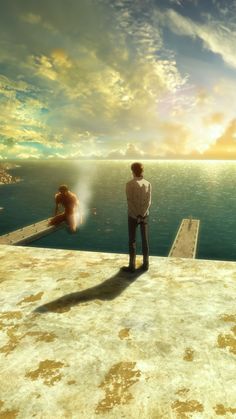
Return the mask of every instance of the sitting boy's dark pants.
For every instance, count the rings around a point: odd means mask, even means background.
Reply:
[[[149,252],[148,235],[148,216],[142,217],[135,219],[129,216],[128,217],[128,221],[129,241],[129,254],[130,258],[129,265],[131,267],[135,267],[136,251],[136,233],[138,225],[140,225],[141,236],[142,242],[143,264],[148,265]]]

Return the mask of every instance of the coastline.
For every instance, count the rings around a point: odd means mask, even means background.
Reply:
[[[13,164],[7,163],[0,163],[0,185],[17,183],[21,181],[21,178],[17,176],[14,176],[9,173],[9,169],[10,170],[19,166]]]

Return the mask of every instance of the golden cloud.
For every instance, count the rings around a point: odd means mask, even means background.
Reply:
[[[33,13],[28,13],[23,15],[22,14],[21,19],[24,21],[31,24],[37,24],[41,22],[41,16],[39,15],[37,15]]]
[[[64,49],[59,49],[59,48],[53,50],[51,55],[54,63],[57,66],[69,68],[72,66],[72,63],[69,58]]]
[[[221,124],[224,120],[225,115],[224,114],[223,112],[215,112],[205,117],[204,118],[203,120],[204,124],[208,125]]]
[[[198,90],[196,97],[196,103],[200,105],[204,105],[208,103],[210,98],[210,96],[206,89],[201,88],[201,89]]]
[[[211,145],[203,152],[193,151],[186,156],[190,159],[211,160],[236,160],[236,119],[231,120],[221,136],[219,136],[215,142]]]
[[[218,138],[214,145],[210,146],[209,149],[205,151],[201,156],[205,159],[209,158],[210,159],[227,159],[236,160],[236,119],[233,119],[229,124],[222,136]]]
[[[144,151],[140,148],[140,143],[139,145],[137,144],[129,143],[124,147],[123,147],[120,149],[115,149],[108,153],[106,157],[106,158],[111,159],[125,159],[123,158],[130,159],[143,158],[145,155]]]
[[[28,39],[18,31],[20,48],[9,48],[7,64],[15,75],[15,81],[0,76],[0,92],[4,98],[0,104],[0,121],[2,125],[2,135],[17,142],[37,142],[44,146],[47,154],[67,157],[74,154],[68,148],[82,144],[83,155],[115,155],[121,158],[162,158],[190,156],[192,150],[203,150],[208,146],[206,153],[223,154],[223,148],[230,145],[223,142],[220,129],[234,116],[232,102],[236,84],[229,75],[229,87],[221,81],[214,65],[205,63],[200,75],[204,75],[202,88],[193,84],[199,77],[193,78],[190,70],[202,62],[185,56],[187,64],[179,67],[189,72],[189,76],[180,72],[178,67],[179,59],[176,52],[165,48],[162,32],[153,12],[159,7],[149,9],[144,5],[146,13],[138,19],[135,3],[130,0],[120,0],[109,6],[106,1],[92,2],[71,2],[71,8],[60,6],[60,13],[52,13],[44,7],[39,6],[31,12],[26,9],[19,22]],[[208,48],[219,45],[220,30],[209,17],[208,25],[197,23],[169,9],[164,12],[159,11],[158,19],[176,33],[201,39]],[[228,58],[232,51],[232,38],[229,33],[228,47],[224,53]],[[96,137],[92,145],[88,140],[86,132]],[[35,91],[26,82],[27,78],[35,84]],[[209,146],[217,137],[222,139],[213,145]],[[183,0],[172,0],[182,5]],[[199,154],[195,151],[194,155],[199,159]]]

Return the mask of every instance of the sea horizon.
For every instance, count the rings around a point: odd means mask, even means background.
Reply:
[[[52,216],[54,209],[54,196],[61,182],[68,184],[71,190],[77,193],[85,214],[85,222],[75,235],[71,235],[64,229],[33,242],[30,246],[121,253],[128,253],[127,220],[127,206],[125,192],[125,184],[131,177],[129,162],[135,160],[93,160],[70,159],[56,160],[12,160],[7,162],[18,166],[10,169],[10,173],[21,178],[21,182],[15,184],[1,185],[0,192],[0,229],[1,235]],[[144,176],[153,184],[153,198],[150,213],[150,255],[167,256],[182,219],[190,216],[200,220],[199,242],[196,257],[202,259],[236,261],[236,242],[235,238],[236,224],[235,216],[236,198],[234,183],[236,176],[236,164],[232,161],[217,160],[208,162],[200,160],[189,161],[183,160],[146,160]],[[96,207],[97,215],[93,215],[92,209]],[[140,238],[138,238],[138,249],[140,254]]]
[[[208,163],[215,162],[236,162],[236,159],[191,159],[185,158],[187,159],[181,158],[164,158],[152,159],[139,157],[135,158],[125,158],[119,159],[111,158],[113,159],[101,158],[89,158],[85,157],[83,158],[76,159],[72,158],[44,158],[46,159],[38,158],[16,159],[0,159],[0,164],[3,163],[22,162],[26,163],[27,162],[42,162],[58,161],[56,162],[63,161],[117,161],[121,162],[126,161],[149,161],[162,162],[173,161],[178,162],[176,161],[185,162],[210,162]]]

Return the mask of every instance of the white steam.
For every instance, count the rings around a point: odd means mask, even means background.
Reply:
[[[79,178],[77,183],[73,189],[77,196],[79,201],[78,216],[78,225],[82,224],[85,224],[86,221],[91,212],[90,204],[93,194],[93,188],[96,171],[95,163],[87,162],[82,162],[79,174]]]

